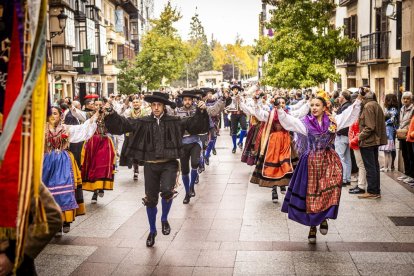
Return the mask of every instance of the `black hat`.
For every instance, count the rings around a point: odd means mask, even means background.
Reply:
[[[194,89],[193,92],[194,94],[199,96],[199,97],[203,98],[207,95],[207,91],[206,90],[198,89]]]
[[[194,90],[186,90],[181,93],[182,94],[177,95],[177,97],[181,97],[182,98],[186,97],[190,97],[194,99],[200,99],[200,97],[198,96]]]
[[[240,93],[240,91],[244,91],[244,89],[240,86],[238,85],[234,85],[230,87],[230,90],[237,89]]]
[[[201,88],[199,89],[205,93],[206,96],[207,94],[208,93],[212,93],[212,94],[216,93],[216,90],[212,88],[206,87]]]
[[[176,104],[173,102],[169,100],[169,95],[166,93],[161,92],[157,91],[155,91],[150,94],[146,95],[145,94],[144,100],[149,103],[158,102],[162,103],[166,105],[170,105],[172,108],[176,108]]]

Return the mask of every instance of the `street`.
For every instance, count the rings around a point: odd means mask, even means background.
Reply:
[[[248,182],[253,169],[240,161],[240,150],[235,154],[231,154],[231,138],[227,130],[222,130],[217,142],[217,155],[210,158],[210,164],[200,176],[200,182],[196,187],[196,197],[187,205],[181,204],[184,196],[182,183],[178,188],[179,194],[174,201],[169,217],[172,230],[170,236],[163,236],[160,229],[160,207],[157,220],[158,234],[154,248],[146,248],[145,243],[148,233],[147,214],[140,200],[144,196],[143,167],[140,167],[139,181],[132,181],[132,171],[122,167],[116,175],[114,190],[105,192],[105,196],[95,205],[90,204],[92,193],[84,192],[87,214],[76,218],[69,233],[54,239],[36,259],[38,275],[221,275],[257,274],[268,275],[369,275],[414,275],[414,226],[397,226],[387,217],[392,216],[414,216],[414,191],[404,187],[393,180],[399,173],[381,174],[381,200],[362,200],[348,193],[348,188],[343,188],[339,215],[336,221],[329,221],[329,232],[325,237],[317,233],[317,245],[309,245],[307,238],[309,228],[287,219],[287,215],[280,211],[283,195],[279,195],[279,204],[271,203],[271,189],[262,188]]]

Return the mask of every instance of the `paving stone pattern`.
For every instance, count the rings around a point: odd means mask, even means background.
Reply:
[[[381,174],[382,196],[381,200],[360,200],[356,196],[348,194],[347,188],[343,189],[338,220],[329,222],[329,233],[325,236],[318,235],[317,245],[308,245],[307,240],[308,228],[287,219],[286,214],[280,212],[281,203],[271,203],[271,190],[248,183],[253,168],[240,162],[240,150],[235,154],[231,154],[231,141],[228,130],[223,130],[217,144],[218,155],[211,158],[211,164],[200,176],[200,182],[196,187],[197,195],[188,206],[181,203],[184,196],[182,184],[178,189],[180,193],[173,203],[169,218],[172,229],[170,236],[163,236],[160,227],[160,209],[158,216],[158,234],[154,248],[146,248],[145,241],[148,234],[148,226],[145,209],[140,202],[144,195],[143,174],[139,175],[139,181],[132,181],[132,172],[122,167],[117,174],[114,191],[106,192],[96,205],[90,205],[91,192],[84,192],[87,214],[77,218],[70,233],[52,241],[36,260],[38,275],[224,275],[414,275],[414,226],[396,226],[387,216],[414,216],[414,194],[394,180],[399,173]]]

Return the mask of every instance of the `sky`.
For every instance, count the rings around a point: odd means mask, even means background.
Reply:
[[[244,44],[254,44],[254,39],[258,38],[259,29],[258,16],[261,10],[261,0],[171,0],[173,7],[177,7],[183,17],[174,26],[178,31],[180,35],[183,39],[187,39],[190,28],[191,17],[195,14],[196,9],[209,41],[211,40],[212,33],[215,39],[223,44],[234,43],[238,33],[244,41]],[[154,0],[154,16],[158,17],[168,0]]]

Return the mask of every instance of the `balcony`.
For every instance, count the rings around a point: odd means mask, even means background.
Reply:
[[[355,51],[351,53],[343,60],[336,60],[335,65],[338,67],[344,67],[355,66],[358,61],[358,52],[356,49]]]
[[[339,5],[340,7],[344,7],[357,2],[359,0],[339,0]]]
[[[375,32],[367,35],[361,36],[361,63],[370,64],[375,64],[387,62],[389,55],[389,38],[390,32],[388,31],[386,32]]]
[[[136,0],[110,0],[110,2],[114,4],[116,7],[119,6],[127,13],[129,14],[131,19],[134,19],[138,17],[138,1]]]

